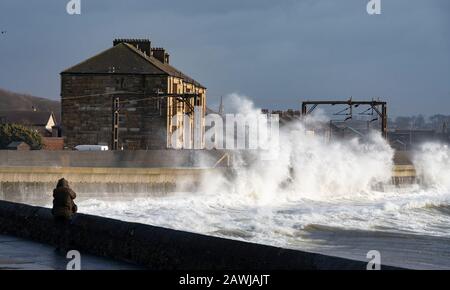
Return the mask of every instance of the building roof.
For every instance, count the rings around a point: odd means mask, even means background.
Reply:
[[[10,144],[8,144],[7,148],[16,148],[20,146],[21,145],[25,145],[29,147],[30,147],[26,142],[20,141],[15,141],[11,142]]]
[[[96,55],[82,62],[63,71],[61,74],[79,74],[100,74],[111,73],[134,74],[167,75],[182,78],[186,83],[190,83],[202,88],[206,88],[190,77],[168,64],[162,62],[152,56],[146,55],[134,46],[123,42],[103,51]]]
[[[46,126],[52,117],[56,124],[56,120],[52,112],[34,111],[0,111],[0,123],[8,123],[21,124],[35,126]]]

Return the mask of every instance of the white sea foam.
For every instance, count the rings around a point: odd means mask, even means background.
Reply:
[[[414,158],[414,163],[419,175],[423,176],[424,184],[441,191],[450,191],[450,149],[447,144],[433,143],[425,143],[420,146],[418,150],[415,151]]]

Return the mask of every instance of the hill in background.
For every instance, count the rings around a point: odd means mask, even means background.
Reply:
[[[58,101],[48,99],[34,96],[26,94],[17,93],[6,90],[0,88],[0,111],[19,110],[23,110],[28,111],[33,110],[33,106],[37,111],[49,111],[53,112],[58,120],[60,120],[60,102]]]

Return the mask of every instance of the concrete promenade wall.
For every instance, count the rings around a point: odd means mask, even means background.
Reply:
[[[23,152],[0,150],[0,199],[4,199],[18,202],[35,203],[34,200],[49,200],[57,180],[63,177],[69,180],[72,188],[78,193],[81,198],[99,197],[103,195],[114,196],[137,196],[159,195],[175,191],[193,191],[205,174],[222,173],[227,160],[223,157],[224,151],[187,150],[159,150],[117,151],[29,151]]]
[[[365,262],[355,261],[341,258],[244,242],[214,237],[141,224],[125,222],[91,215],[77,214],[67,229],[70,242],[70,249],[76,249],[82,252],[103,256],[148,267],[155,270],[290,270],[313,269],[354,269],[363,270],[367,267]],[[55,225],[49,209],[4,201],[0,201],[0,233],[12,235],[57,246],[62,229]],[[382,269],[393,269],[388,266]]]
[[[33,151],[26,151],[0,150],[0,167],[9,166],[25,166],[30,167],[34,166],[49,167],[115,167],[126,168],[130,167],[134,168],[189,167],[213,167],[218,160],[223,156],[224,152],[216,150],[146,150],[124,151],[73,151],[69,150],[59,151],[47,151],[43,150]]]
[[[163,195],[172,192],[192,192],[197,189],[203,178],[224,172],[225,168],[146,168],[68,167],[33,167],[18,166],[14,167],[0,167],[0,199],[18,202],[30,203],[43,205],[51,201],[53,189],[59,179],[63,177],[69,180],[70,185],[77,193],[79,199],[109,197],[142,197]]]

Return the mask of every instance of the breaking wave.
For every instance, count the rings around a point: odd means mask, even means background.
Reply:
[[[279,203],[306,198],[318,199],[323,198],[332,198],[354,194],[366,194],[372,191],[377,184],[390,182],[393,163],[393,150],[377,131],[370,134],[363,140],[356,138],[345,140],[329,142],[324,135],[310,134],[307,126],[323,120],[323,115],[309,117],[305,122],[296,121],[280,129],[279,141],[274,143],[280,145],[276,148],[269,146],[270,150],[254,157],[251,162],[236,162],[234,168],[236,178],[230,179],[217,178],[213,180],[209,177],[204,181],[202,191],[228,195],[243,201],[263,203]],[[247,115],[258,115],[261,109],[256,109],[250,101],[233,95],[232,98],[239,113]],[[237,156],[237,160],[245,160],[247,156]]]

